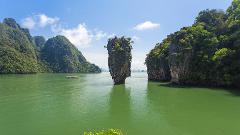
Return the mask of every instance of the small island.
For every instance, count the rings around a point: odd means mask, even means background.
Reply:
[[[115,37],[108,40],[107,48],[109,57],[108,58],[108,62],[109,70],[113,80],[114,80],[114,84],[124,84],[127,77],[131,76],[131,63],[132,57],[131,52],[132,46],[130,45],[134,42],[130,38],[120,37],[122,38]]]
[[[228,8],[226,13],[221,10],[207,10],[201,11],[192,26],[182,28],[181,30],[167,36],[161,43],[157,43],[156,47],[150,51],[150,52],[147,56],[146,61],[148,76],[148,80],[159,81],[169,81],[173,83],[184,85],[212,86],[217,87],[240,87],[239,83],[240,79],[240,61],[239,32],[240,24],[239,9],[240,1],[235,0],[229,8]]]

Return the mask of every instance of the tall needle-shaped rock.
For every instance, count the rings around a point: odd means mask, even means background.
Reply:
[[[115,37],[108,40],[107,48],[109,57],[108,58],[108,62],[109,70],[115,85],[120,84],[124,84],[127,77],[131,76],[131,63],[132,57],[131,52],[132,46],[130,45],[134,42],[130,38],[120,37],[122,38]]]

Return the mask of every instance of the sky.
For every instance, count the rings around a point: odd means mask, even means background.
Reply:
[[[108,38],[115,36],[122,36],[131,37],[134,41],[132,53],[133,57],[132,64],[132,69],[146,69],[144,63],[146,55],[150,50],[154,48],[155,44],[160,42],[170,34],[179,30],[183,27],[192,25],[199,12],[206,9],[221,9],[226,10],[229,5],[231,4],[232,0],[0,0],[0,18],[1,22],[5,18],[14,18],[22,27],[29,28],[30,32],[33,36],[42,35],[47,39],[59,35],[64,35],[80,50],[87,59],[89,61],[107,70],[107,50],[103,47],[107,44]]]

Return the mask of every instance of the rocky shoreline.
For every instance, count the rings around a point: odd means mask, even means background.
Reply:
[[[240,29],[240,20],[238,11],[238,7],[240,7],[240,1],[233,1],[232,5],[225,12],[221,10],[205,10],[200,12],[193,25],[188,27],[184,27],[178,31],[167,36],[162,42],[157,44],[154,49],[151,50],[147,57],[145,62],[147,66],[148,76],[148,80],[153,81],[167,81],[175,84],[186,85],[195,85],[219,87],[236,87],[240,88],[239,82],[240,80],[240,46],[239,42],[240,36],[239,37]]]

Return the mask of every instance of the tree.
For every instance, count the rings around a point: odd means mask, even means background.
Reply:
[[[219,35],[224,32],[225,29],[224,28],[226,24],[225,23],[225,22],[227,18],[227,16],[224,11],[220,10],[215,10],[217,9],[210,10],[209,9],[201,11],[195,21],[195,24],[199,23],[203,23],[203,24],[205,27],[205,29],[211,32],[213,32],[217,35]]]

